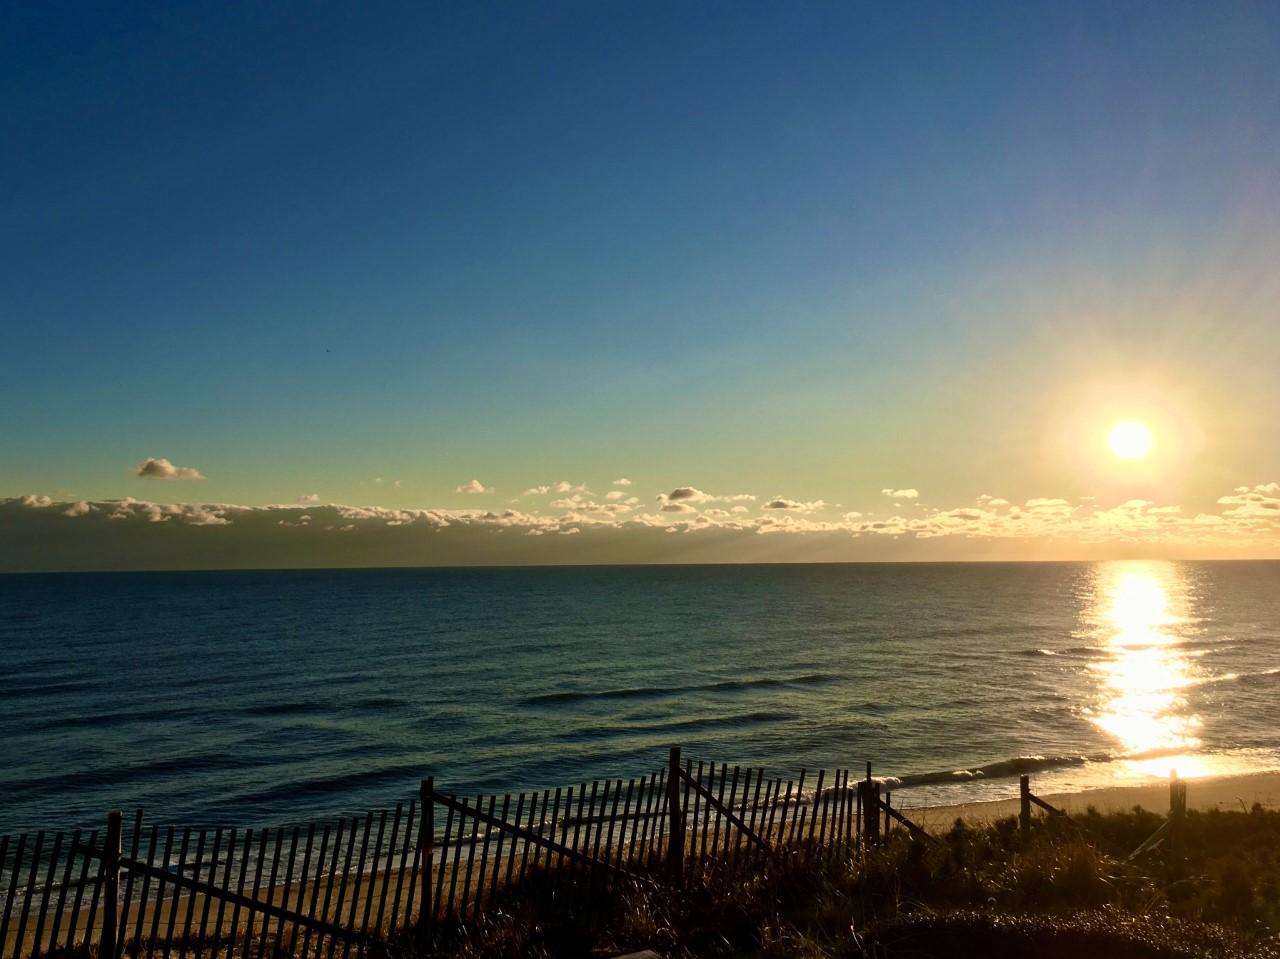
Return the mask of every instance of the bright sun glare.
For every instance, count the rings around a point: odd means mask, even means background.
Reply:
[[[1149,454],[1154,445],[1154,437],[1149,427],[1143,423],[1135,421],[1125,421],[1114,424],[1108,435],[1108,444],[1113,455],[1122,460],[1138,460]]]

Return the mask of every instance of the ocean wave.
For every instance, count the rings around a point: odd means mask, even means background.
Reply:
[[[241,711],[244,715],[259,716],[283,716],[313,714],[327,711],[331,708],[330,704],[315,702],[304,702],[262,703],[245,706]]]
[[[687,693],[706,692],[728,692],[759,688],[782,688],[822,684],[835,681],[836,675],[825,673],[811,673],[793,677],[766,677],[744,680],[728,680],[681,686],[628,687],[593,691],[584,690],[564,691],[534,695],[520,700],[520,705],[558,705],[591,700],[609,700],[668,697]]]
[[[1037,755],[1017,756],[976,767],[934,771],[900,776],[874,777],[883,786],[889,788],[908,788],[918,786],[968,782],[974,780],[1007,778],[1055,768],[1078,766],[1090,763],[1111,761],[1114,757],[1108,754],[1084,755],[1074,754],[1050,755]]]

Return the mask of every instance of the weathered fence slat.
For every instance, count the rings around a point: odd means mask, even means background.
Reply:
[[[371,811],[366,817],[361,832],[359,852],[355,862],[354,879],[345,927],[351,930],[356,928],[357,916],[360,905],[361,891],[363,887],[365,866],[367,859],[368,845],[372,827],[373,815]],[[342,946],[342,953],[343,959],[347,959],[349,953],[350,941],[344,940]]]
[[[417,853],[410,859],[411,842],[414,835],[415,804],[411,800],[405,822],[402,841],[400,858],[401,866],[397,872],[395,888],[391,911],[393,924],[403,922],[406,926],[413,913],[413,896],[411,892],[408,904],[403,914],[401,912],[401,900],[406,869],[410,870],[416,878],[419,872]],[[434,901],[430,895],[434,880],[432,873],[432,862],[428,860],[422,864],[423,888],[423,906],[419,911],[419,920],[424,926],[431,921]],[[426,793],[431,789],[430,779],[420,787]]]
[[[393,816],[391,833],[386,846],[386,862],[383,871],[383,880],[382,887],[378,900],[378,910],[376,914],[374,926],[380,936],[384,928],[384,922],[391,881],[392,871],[395,864],[395,851],[396,843],[402,811],[402,803],[397,803]]]
[[[224,867],[222,885],[223,889],[230,889],[237,835],[237,828],[232,828],[228,833],[226,860]],[[225,898],[219,896],[218,907],[215,920],[211,952],[212,956],[217,956],[223,933],[225,912],[227,903]]]
[[[243,959],[248,959],[256,936],[259,913],[258,906],[261,889],[262,874],[266,857],[270,833],[270,829],[260,829],[259,834],[258,852],[254,861],[253,872],[252,895],[248,902],[247,927],[242,943],[242,953]]]
[[[280,891],[280,905],[288,910],[289,896],[293,888],[295,863],[300,832],[299,827],[294,827],[291,831],[288,849],[286,856],[286,869],[283,887]],[[279,953],[281,949],[287,923],[283,921],[277,921],[272,951],[273,956]],[[274,894],[275,887],[275,869],[273,865],[273,876],[271,886]],[[298,909],[292,911],[300,911],[300,904]],[[294,927],[296,933],[296,923]]]
[[[471,915],[473,920],[478,919],[483,900],[489,848],[490,848],[493,829],[486,829],[480,847],[478,872],[473,894]],[[489,795],[487,814],[492,817],[495,811],[496,801],[496,795]],[[476,853],[473,846],[473,858]],[[469,882],[467,888],[472,888]]]
[[[3,955],[8,938],[12,909],[16,895],[19,874],[20,874],[27,837],[25,833],[18,836],[14,857],[14,861],[10,875],[10,881],[4,904],[3,914],[0,918],[0,956]],[[10,843],[7,835],[4,839],[4,849]],[[0,855],[0,864],[4,863],[4,858]]]
[[[215,885],[217,869],[219,861],[223,831],[219,826],[215,831],[213,846],[208,867],[207,882],[211,885]],[[202,905],[201,916],[197,934],[200,941],[205,941],[208,931],[208,921],[212,907],[213,897],[206,896]]]
[[[182,941],[184,945],[190,941],[196,901],[195,895],[188,895],[187,900],[187,908],[183,924]],[[203,858],[206,841],[206,831],[202,830],[198,833],[197,845],[193,867],[193,873],[198,879],[200,869],[203,863]]]
[[[79,927],[79,916],[84,899],[84,888],[91,882],[96,888],[98,879],[96,870],[90,877],[91,858],[81,851],[81,871],[76,881],[76,900],[72,905],[72,916],[67,937],[67,948],[75,949]],[[93,931],[91,927],[84,931],[84,945],[93,941]],[[97,846],[97,830],[93,830],[88,836],[88,844]],[[119,927],[118,940],[124,940],[125,923],[121,922]],[[121,955],[123,950],[118,946],[115,955]],[[123,915],[128,915],[128,905],[125,905]],[[0,935],[0,942],[5,938]]]
[[[164,940],[163,955],[165,959],[169,959],[171,951],[171,946],[174,936],[182,888],[175,884],[173,888]],[[191,833],[190,827],[183,829],[177,866],[177,872],[180,876],[184,871]]]
[[[33,953],[38,953],[41,948],[50,898],[55,884],[56,871],[59,863],[64,841],[64,835],[61,831],[55,835],[54,843],[45,872],[45,876],[36,918],[36,922],[33,937]]]
[[[27,881],[23,890],[23,901],[15,937],[14,959],[18,959],[22,953],[26,934],[31,902],[36,885],[41,858],[44,847],[45,832],[41,829],[37,834],[32,854],[32,859]]]

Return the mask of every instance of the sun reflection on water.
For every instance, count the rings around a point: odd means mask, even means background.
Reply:
[[[1136,775],[1164,775],[1174,768],[1185,778],[1214,772],[1197,753],[1200,721],[1188,705],[1185,690],[1201,680],[1195,661],[1185,650],[1178,630],[1190,620],[1190,591],[1177,564],[1163,562],[1113,562],[1096,567],[1091,616],[1102,656],[1089,665],[1100,680],[1100,701],[1090,719],[1117,742],[1127,770]]]

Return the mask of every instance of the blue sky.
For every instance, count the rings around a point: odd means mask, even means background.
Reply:
[[[937,510],[989,497],[1143,498],[1200,512],[1234,490],[1280,479],[1274,367],[1280,356],[1275,275],[1280,102],[1280,8],[1264,4],[600,5],[47,5],[7,6],[0,15],[4,139],[0,147],[0,322],[4,327],[0,496],[47,495],[61,502],[160,496],[134,469],[147,456],[195,467],[208,479],[163,492],[169,498],[260,506],[316,492],[326,501],[396,508],[477,506],[458,486],[479,477],[496,506],[563,477],[599,491],[626,475],[648,503],[677,487],[823,502],[826,518],[883,508],[882,488],[918,488]],[[1178,461],[1127,476],[1085,467],[1060,441],[1078,419],[1114,414],[1164,419],[1163,445]]]

